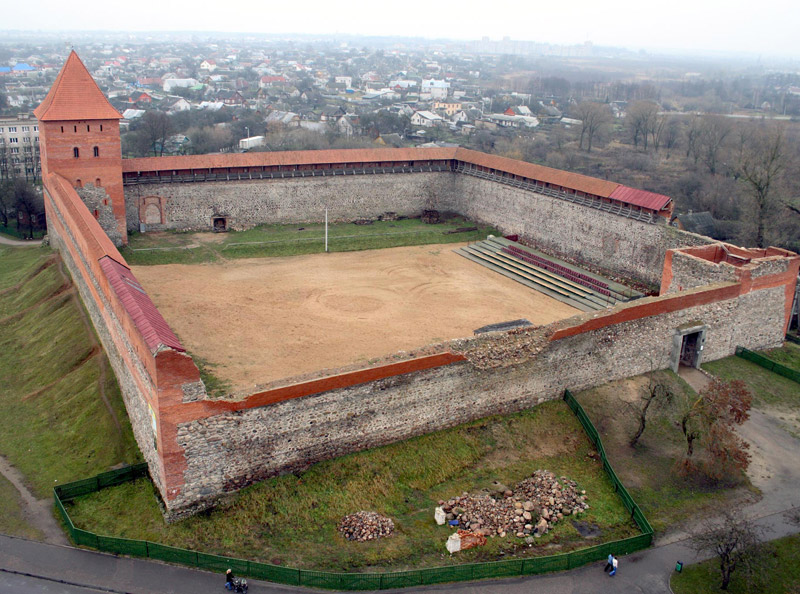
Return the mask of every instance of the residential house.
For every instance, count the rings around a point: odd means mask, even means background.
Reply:
[[[462,103],[457,101],[434,101],[432,105],[432,110],[442,110],[449,117],[462,110]]]
[[[416,111],[411,117],[411,124],[417,126],[428,127],[432,127],[443,121],[443,118],[437,114],[427,111]]]
[[[450,83],[442,80],[428,79],[422,81],[420,94],[420,98],[425,99],[441,100],[447,98],[450,86]]]

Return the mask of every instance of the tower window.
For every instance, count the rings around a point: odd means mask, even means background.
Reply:
[[[90,130],[90,125],[87,125],[87,132],[91,131]]]
[[[103,130],[103,126],[101,123],[100,128],[101,133]]]
[[[74,132],[77,132],[77,127],[75,124],[74,128]]]
[[[78,147],[74,147],[73,150],[73,154],[74,158],[79,158],[79,149]]]
[[[59,127],[61,128],[61,133],[64,133],[64,128],[63,126]]]
[[[99,147],[95,146],[94,148],[93,146],[93,153],[94,157],[99,157]]]
[[[76,187],[79,188],[83,188],[81,179],[77,179],[76,182]]]
[[[100,178],[96,178],[95,182],[95,186],[98,187],[102,186],[101,185],[101,180]],[[104,203],[106,203],[107,205],[107,203],[104,199]]]

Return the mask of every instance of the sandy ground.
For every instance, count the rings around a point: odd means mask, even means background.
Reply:
[[[253,389],[257,385],[318,370],[361,364],[400,351],[408,351],[433,343],[454,338],[472,336],[474,328],[525,317],[537,326],[575,315],[579,311],[465,259],[452,251],[459,244],[447,244],[277,258],[237,260],[218,264],[137,266],[133,271],[187,349],[211,363],[217,376],[231,382],[236,391]]]

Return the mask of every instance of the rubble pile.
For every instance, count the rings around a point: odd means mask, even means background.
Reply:
[[[343,537],[349,540],[363,542],[389,536],[394,532],[394,524],[392,520],[375,512],[360,511],[344,517],[338,526],[338,530]]]
[[[521,482],[512,490],[496,482],[494,496],[490,493],[470,494],[466,493],[446,501],[440,501],[441,511],[437,514],[452,525],[485,536],[505,536],[512,533],[518,537],[540,536],[548,531],[551,526],[567,516],[575,516],[589,508],[585,491],[579,491],[575,482],[564,477],[557,478],[553,473],[546,470],[538,470]]]

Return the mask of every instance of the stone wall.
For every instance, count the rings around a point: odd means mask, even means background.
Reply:
[[[190,229],[211,230],[213,216],[227,216],[229,229],[245,229],[259,224],[272,223],[318,222],[324,221],[326,206],[330,221],[350,221],[360,218],[375,218],[387,212],[394,212],[402,216],[419,216],[424,208],[437,208],[442,196],[451,195],[455,174],[447,172],[428,173],[376,174],[347,176],[220,182],[210,182],[131,185],[125,188],[128,230],[137,229],[143,218],[141,204],[152,196],[160,197],[164,224],[147,224],[147,230],[174,229]]]
[[[785,294],[781,286],[739,296],[739,285],[730,283],[627,304],[605,314],[586,314],[550,326],[499,333],[448,343],[451,351],[466,356],[466,361],[249,409],[246,402],[236,410],[178,423],[177,438],[186,455],[185,485],[180,499],[175,501],[175,514],[207,505],[223,493],[277,473],[304,468],[316,461],[419,435],[492,414],[517,411],[563,395],[563,389],[578,390],[668,366],[676,329],[688,323],[702,323],[708,327],[704,360],[712,360],[731,355],[738,344],[755,350],[781,345]]]
[[[534,193],[483,179],[463,175],[456,178],[455,191],[447,202],[440,202],[440,208],[458,212],[471,219],[492,225],[506,234],[519,234],[524,241],[551,253],[644,281],[655,286],[659,285],[666,251],[673,248],[711,243],[709,238],[681,231],[662,223],[650,224],[589,208],[571,202]]]
[[[670,292],[671,293],[706,285],[715,282],[733,282],[737,280],[736,268],[729,264],[722,262],[718,264],[680,251],[676,251],[671,254],[671,275],[664,275],[665,280],[668,276],[671,282],[665,287],[662,283],[662,293]]]
[[[160,491],[164,494],[163,465],[157,450],[157,433],[153,429],[153,415],[158,413],[157,389],[155,384],[157,375],[154,361],[143,362],[139,354],[145,346],[134,343],[137,336],[130,331],[130,323],[125,324],[123,309],[119,303],[114,303],[114,295],[98,264],[97,257],[103,255],[102,250],[91,249],[91,221],[79,219],[82,213],[74,211],[83,206],[76,198],[73,204],[54,187],[45,185],[45,192],[48,232],[51,244],[60,254],[70,273],[118,380],[125,405],[137,443],[150,468],[153,479]],[[102,233],[98,225],[94,231]]]

